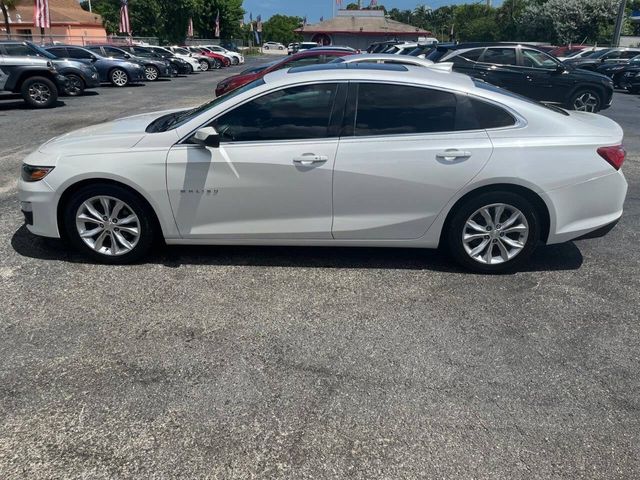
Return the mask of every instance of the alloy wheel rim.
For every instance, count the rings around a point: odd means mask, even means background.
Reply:
[[[590,92],[585,92],[578,96],[574,102],[574,109],[578,111],[583,111],[592,113],[596,111],[599,102],[596,96]]]
[[[67,77],[69,82],[69,86],[67,91],[72,94],[79,94],[82,89],[82,80],[78,77],[74,75],[70,75],[68,76]]]
[[[157,79],[158,77],[158,72],[156,68],[154,67],[146,67],[145,70],[145,75],[147,79],[148,80],[153,81]]]
[[[128,253],[134,249],[139,241],[141,232],[140,222],[138,217],[128,204],[119,199],[108,196],[95,196],[83,202],[79,207],[76,213],[76,227],[78,235],[87,246],[96,252],[108,256],[119,256]]]
[[[206,71],[207,71],[209,67],[208,62],[203,60],[203,61],[200,62],[201,70]]]
[[[495,203],[483,207],[475,211],[466,221],[462,233],[462,240],[465,251],[473,260],[486,265],[491,265],[504,263],[513,259],[524,249],[529,235],[529,226],[525,215],[518,209],[510,205],[502,203]]]
[[[47,85],[39,82],[35,82],[29,86],[29,97],[36,103],[40,104],[44,104],[48,102],[51,96],[51,91]]]
[[[127,81],[128,81],[126,73],[120,70],[117,70],[112,73],[112,79],[115,84],[119,86],[123,86],[126,85]]]

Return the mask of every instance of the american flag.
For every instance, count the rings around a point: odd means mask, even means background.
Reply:
[[[215,32],[214,36],[216,37],[220,37],[220,14],[218,9],[215,24]]]
[[[187,37],[192,37],[194,36],[193,19],[191,18],[189,18],[187,33]]]
[[[128,0],[121,0],[120,15],[119,30],[121,33],[125,33],[130,34],[131,32],[129,20],[128,5]]]
[[[377,0],[371,0],[370,5],[371,6],[377,6]]]
[[[258,15],[256,18],[256,31],[259,33],[261,33],[263,24],[262,25],[261,15]]]
[[[341,6],[342,4],[342,0],[336,0],[336,5],[337,5]]]
[[[46,28],[50,28],[50,16],[49,9],[48,0],[35,0],[34,9],[34,23],[35,27]]]

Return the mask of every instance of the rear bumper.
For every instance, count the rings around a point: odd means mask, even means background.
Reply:
[[[617,222],[622,215],[624,203],[628,187],[624,176],[621,171],[613,171],[613,173],[592,179],[586,182],[557,189],[542,194],[543,199],[549,208],[550,218],[550,230],[546,244],[556,244],[584,237],[608,226]]]

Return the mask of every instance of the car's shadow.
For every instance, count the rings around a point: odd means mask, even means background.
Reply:
[[[33,108],[23,101],[20,95],[2,95],[0,98],[0,111],[17,110],[38,110],[37,108]],[[48,109],[60,107],[67,105],[62,100],[57,100],[55,104],[51,107],[46,108]]]
[[[437,250],[400,248],[310,247],[222,246],[158,246],[145,261],[175,268],[185,265],[227,265],[319,268],[377,268],[423,270],[447,272],[468,273],[456,265],[447,255]],[[23,226],[14,233],[11,242],[12,246],[19,255],[44,260],[55,260],[76,263],[93,263],[61,240],[36,237]],[[579,269],[583,262],[583,255],[573,242],[556,245],[539,247],[525,267],[520,271],[554,271]]]

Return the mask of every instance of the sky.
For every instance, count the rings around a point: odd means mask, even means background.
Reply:
[[[306,15],[309,23],[317,23],[322,15],[326,20],[332,16],[332,10],[336,0],[243,0],[243,8],[247,11],[246,20],[252,12],[254,20],[260,14],[263,20],[267,20],[272,15],[277,13],[302,17]],[[393,8],[413,10],[418,4],[424,4],[429,6],[434,9],[444,5],[449,5],[455,3],[478,3],[483,0],[464,1],[458,0],[433,0],[429,1],[419,0],[378,0],[378,4],[383,5],[389,10]],[[345,6],[355,0],[343,0],[342,3]],[[370,0],[363,0],[363,5],[369,5]],[[502,2],[499,0],[493,0],[494,6]]]

